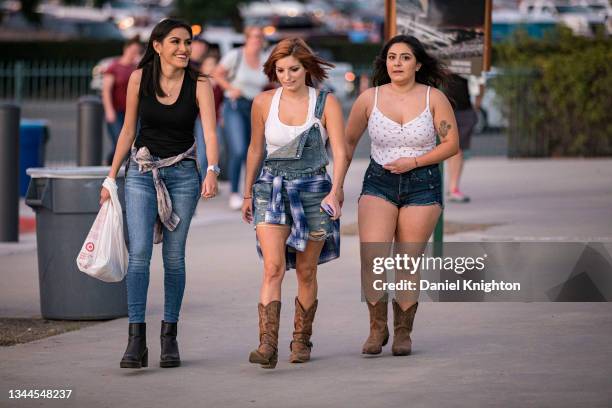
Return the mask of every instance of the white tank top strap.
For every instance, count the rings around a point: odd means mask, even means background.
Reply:
[[[431,86],[428,86],[427,90],[426,103],[426,108],[429,112],[430,108],[430,92]]]
[[[379,88],[377,85],[375,88],[375,96],[374,105],[372,110],[375,110],[373,109],[377,108],[377,101]]]
[[[278,120],[279,106],[282,89],[280,86],[279,88],[277,88],[273,96],[272,102],[271,103],[267,120]]]
[[[305,123],[311,123],[314,119],[314,121],[318,121],[318,120],[315,116],[315,109],[317,96],[316,89],[313,87],[309,87],[309,101],[307,117],[307,122]]]

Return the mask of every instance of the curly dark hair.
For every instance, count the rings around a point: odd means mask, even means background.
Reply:
[[[429,54],[421,42],[416,37],[402,34],[393,37],[384,45],[380,53],[376,58],[374,64],[374,69],[372,77],[372,82],[375,87],[392,82],[386,67],[387,54],[392,45],[399,43],[404,43],[410,47],[417,61],[421,66],[417,72],[415,78],[416,82],[438,88],[443,87],[448,81],[450,73],[442,62]]]

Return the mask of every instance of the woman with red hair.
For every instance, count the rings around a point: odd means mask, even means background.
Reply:
[[[344,128],[341,105],[334,96],[314,88],[314,82],[322,82],[327,76],[326,69],[334,66],[315,55],[302,39],[292,38],[279,42],[264,65],[264,71],[271,82],[278,82],[281,87],[260,93],[253,101],[251,142],[248,150],[242,215],[244,220],[255,225],[259,253],[264,263],[264,278],[260,293],[259,312],[260,344],[250,355],[249,361],[265,368],[275,368],[277,361],[278,335],[281,301],[281,286],[285,270],[295,268],[298,282],[298,294],[295,300],[295,317],[290,362],[299,363],[310,360],[312,325],[317,307],[317,265],[339,257],[339,220],[343,198],[342,188],[348,164],[348,160],[343,136]],[[328,161],[325,145],[329,138],[334,159],[333,183],[326,171]],[[259,178],[255,181],[265,151],[266,155]]]

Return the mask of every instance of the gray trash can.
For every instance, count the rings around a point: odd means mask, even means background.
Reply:
[[[41,168],[29,168],[26,173],[32,178],[26,196],[26,204],[36,211],[36,226],[41,313],[44,319],[78,320],[102,320],[127,316],[127,294],[125,280],[117,283],[106,283],[93,278],[78,270],[76,260],[78,254],[99,210],[99,194],[102,183],[109,171],[109,167],[80,167],[59,169]],[[124,176],[122,170],[116,178],[119,198],[125,213]],[[124,232],[128,235],[124,224]]]

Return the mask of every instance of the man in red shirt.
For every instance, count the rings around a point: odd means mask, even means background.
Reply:
[[[109,67],[104,72],[103,80],[102,97],[107,127],[112,143],[112,147],[111,151],[107,157],[107,163],[110,164],[112,160],[119,135],[124,122],[126,107],[126,99],[128,82],[131,74],[135,70],[142,51],[142,47],[138,38],[134,37],[124,44],[122,56],[113,61]]]

